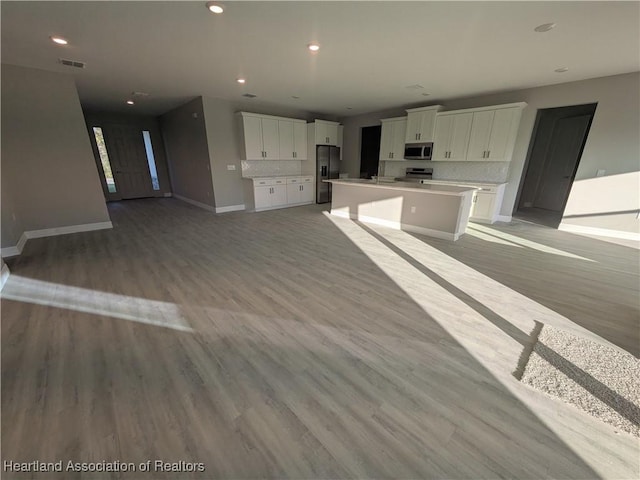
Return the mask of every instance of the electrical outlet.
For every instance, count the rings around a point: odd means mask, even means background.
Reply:
[[[236,166],[232,164],[228,164],[227,166],[227,170],[231,171],[235,171],[236,170]]]
[[[410,211],[412,213],[416,213],[416,208],[415,206],[411,206]]]

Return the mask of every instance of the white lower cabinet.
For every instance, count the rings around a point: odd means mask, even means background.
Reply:
[[[492,186],[478,186],[479,190],[474,193],[473,201],[470,216],[470,220],[482,223],[487,223],[491,224],[498,220],[504,194],[506,184]]]
[[[308,204],[314,202],[314,176],[302,176],[300,177],[277,177],[245,178],[245,203],[250,211],[259,211]]]
[[[287,179],[287,203],[290,205],[310,203],[313,203],[313,177],[296,177]]]

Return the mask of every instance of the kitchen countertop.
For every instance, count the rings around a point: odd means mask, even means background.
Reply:
[[[380,181],[365,179],[332,179],[330,180],[322,180],[325,182],[330,182],[335,184],[359,186],[370,188],[377,188],[399,190],[415,192],[418,191],[428,193],[447,195],[453,195],[460,196],[478,190],[472,186],[466,186],[443,184],[425,184],[410,182],[404,182],[396,181],[392,182],[386,181]]]
[[[242,179],[252,180],[256,179],[269,178],[290,178],[309,177],[313,177],[313,174],[306,174],[292,175],[288,174],[290,175],[265,175],[247,176],[243,176]]]
[[[493,186],[497,186],[504,185],[508,182],[502,182],[480,181],[472,181],[446,180],[434,179],[429,179],[424,181],[435,184],[440,183],[438,184],[457,185],[474,185]]]

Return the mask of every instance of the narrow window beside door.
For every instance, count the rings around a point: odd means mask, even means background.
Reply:
[[[109,193],[116,193],[117,190],[110,163],[106,147],[102,130],[100,127],[93,127],[94,134],[99,154],[104,175]]]
[[[146,155],[152,182],[153,190],[158,190],[160,189],[156,166],[151,142],[150,133],[149,131],[143,131],[143,136],[145,147]]]

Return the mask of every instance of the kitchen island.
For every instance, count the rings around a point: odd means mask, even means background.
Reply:
[[[474,192],[477,188],[473,186],[461,186],[399,182],[379,182],[375,180],[353,179],[336,179],[328,181],[332,183],[332,200],[330,213],[337,216],[354,219],[367,223],[371,223],[445,239],[456,240],[466,231]]]

